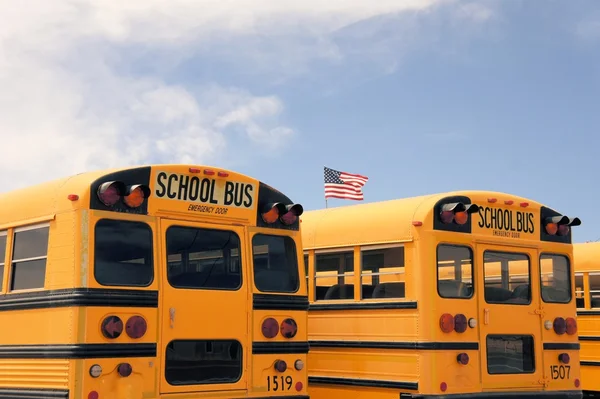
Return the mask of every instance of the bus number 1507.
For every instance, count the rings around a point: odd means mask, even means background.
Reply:
[[[570,377],[570,366],[556,365],[551,365],[550,368],[551,377],[553,380],[560,379],[569,379]]]

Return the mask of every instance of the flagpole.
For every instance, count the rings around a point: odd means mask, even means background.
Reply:
[[[326,197],[325,200],[326,208],[328,208],[328,204],[327,199]]]

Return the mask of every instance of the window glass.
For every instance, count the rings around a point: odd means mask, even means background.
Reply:
[[[170,342],[166,348],[165,377],[169,385],[190,385],[236,383],[242,376],[242,346],[238,341],[230,340],[180,340]]]
[[[473,257],[471,248],[464,246],[456,245],[440,244],[437,248],[437,285],[438,295],[443,298],[470,298],[473,294]]]
[[[210,229],[175,226],[169,228],[166,233],[167,251],[167,277],[170,284],[175,288],[204,289],[238,290],[242,283],[240,256],[240,240],[236,233],[230,231]]]
[[[590,296],[591,297],[590,302],[591,308],[600,308],[600,274],[594,273],[589,273]]]
[[[43,288],[45,283],[46,264],[49,238],[49,227],[37,228],[14,232],[12,268],[11,290],[17,290]]]
[[[529,336],[505,335],[487,335],[486,340],[487,362],[488,374],[522,374],[533,373],[535,370],[534,345],[533,337]]]
[[[94,275],[97,282],[102,285],[109,286],[147,286],[151,284],[154,278],[153,247],[152,230],[146,223],[119,220],[103,219],[97,222],[95,228],[94,265]]]
[[[544,302],[557,303],[568,303],[571,299],[571,292],[570,269],[569,259],[565,255],[543,254],[540,257],[541,283],[541,294]]]
[[[255,283],[257,289],[264,292],[296,292],[299,287],[299,276],[296,247],[294,240],[290,237],[284,236],[258,234],[253,237],[252,243],[253,247],[254,279]]]
[[[362,299],[377,298],[405,298],[405,290],[404,247],[392,247],[394,248],[374,249],[366,249],[361,252],[362,271],[361,280],[361,291]]]
[[[354,256],[353,251],[340,252],[325,254],[316,254],[315,277],[316,289],[316,300],[331,300],[354,299]]]
[[[488,251],[484,252],[484,268],[485,300],[489,303],[520,304],[528,304],[531,302],[530,279],[530,262],[529,257],[525,254]]]
[[[6,248],[7,242],[7,232],[5,231],[0,231],[0,290],[2,290],[3,286],[4,267],[5,265]]]
[[[577,308],[585,308],[585,298],[584,289],[583,276],[582,274],[579,274],[575,275],[575,284],[576,304]]]

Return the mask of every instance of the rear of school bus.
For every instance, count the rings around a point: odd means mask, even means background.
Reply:
[[[338,234],[359,247],[354,248],[354,271],[363,275],[360,252],[376,247],[401,244],[404,252],[403,262],[397,264],[405,267],[405,296],[400,302],[389,299],[367,300],[361,297],[361,285],[354,274],[354,299],[334,304],[312,304],[309,316],[309,338],[320,343],[309,356],[309,392],[314,399],[335,399],[345,397],[377,399],[454,397],[459,398],[581,398],[578,339],[573,282],[571,228],[579,224],[579,219],[567,217],[541,204],[508,194],[475,191],[439,194],[307,213],[303,219],[304,245],[308,252],[308,269],[312,276],[319,266],[313,254],[325,251],[326,241],[335,241],[330,219],[343,225]],[[382,233],[390,229],[389,223],[399,223],[398,230],[411,232],[405,236],[393,238]],[[322,315],[325,307],[331,314],[331,326]],[[373,223],[374,219],[382,225],[378,230]],[[380,326],[377,332],[370,327],[376,323]],[[401,219],[395,213],[409,216]]]
[[[425,278],[438,284],[431,286],[430,321],[434,340],[464,348],[431,357],[423,368],[431,370],[423,377],[432,394],[467,394],[471,397],[516,397],[581,398],[578,340],[574,291],[571,228],[580,224],[579,219],[565,216],[541,204],[509,194],[484,192],[461,192],[424,202],[420,209],[422,226],[416,227],[420,256],[428,261],[424,264],[437,264],[436,273]],[[422,397],[427,395],[416,394],[405,397]],[[423,298],[425,308],[429,299]]]
[[[575,284],[577,307],[579,340],[581,344],[581,386],[585,397],[600,397],[600,379],[598,375],[600,368],[600,262],[600,242],[574,243]]]
[[[33,345],[4,351],[14,371],[0,369],[0,397],[4,397],[116,399],[151,398],[307,398],[305,365],[308,348],[306,326],[306,289],[300,264],[299,215],[303,209],[272,188],[249,177],[222,169],[177,165],[158,165],[84,174],[56,183],[45,200],[56,205],[50,213],[45,282],[38,291],[13,294],[22,304],[6,295],[5,302],[17,304],[9,318],[13,328],[11,336],[1,335],[3,342]],[[42,193],[32,189],[22,205],[39,214]],[[39,215],[31,220],[43,220]]]

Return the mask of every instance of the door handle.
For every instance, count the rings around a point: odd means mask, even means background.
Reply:
[[[172,308],[169,308],[170,326],[170,328],[174,328],[175,316],[175,308],[171,307]]]
[[[489,317],[490,309],[488,308],[484,308],[484,324],[487,325],[489,324]]]

